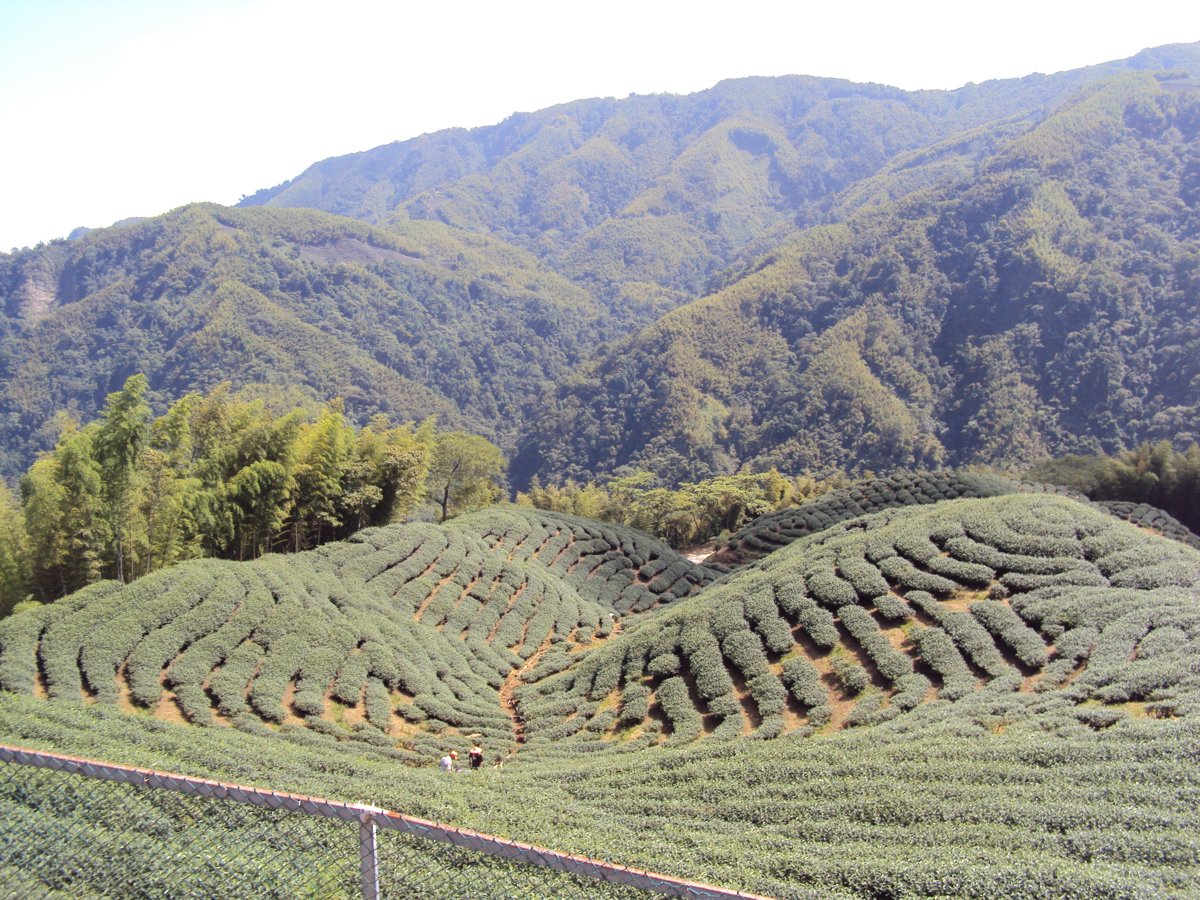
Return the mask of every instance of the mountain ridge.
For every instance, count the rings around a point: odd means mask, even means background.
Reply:
[[[159,406],[187,389],[208,389],[217,369],[237,383],[296,391],[310,400],[342,394],[357,421],[382,410],[399,419],[429,416],[483,433],[514,456],[513,483],[604,477],[625,464],[647,467],[668,483],[751,466],[870,469],[982,462],[1014,467],[1041,453],[1112,451],[1152,437],[1188,443],[1192,344],[1186,325],[1170,326],[1160,298],[1146,316],[1112,299],[1114,291],[1187,294],[1196,190],[1187,150],[1194,103],[1181,71],[1200,71],[1200,45],[1175,45],[1082,70],[922,93],[809,77],[731,80],[698,95],[579,101],[482,129],[454,130],[316,165],[346,170],[310,199],[377,224],[299,210],[202,206],[0,258],[0,404],[10,476],[51,443],[57,410],[87,419],[134,369],[148,371]],[[737,302],[754,316],[725,310],[697,348],[684,335],[654,346],[666,328],[700,328],[696,310]],[[846,398],[851,437],[805,398]],[[284,203],[302,181],[247,203]],[[432,147],[476,146],[470,161]],[[1096,261],[1107,253],[1129,270],[1112,274]],[[869,309],[870,336],[846,317]],[[1009,323],[1007,332],[978,331],[986,321]],[[653,370],[659,358],[673,367],[670,379]],[[1072,382],[1071,366],[1100,387]],[[1107,407],[1091,401],[1096,391],[1112,394]],[[1091,319],[1081,331],[1069,316]]]

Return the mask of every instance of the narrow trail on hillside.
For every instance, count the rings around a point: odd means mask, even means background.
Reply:
[[[515,746],[511,753],[516,753],[526,743],[525,722],[515,698],[515,690],[522,684],[522,676],[533,669],[553,644],[549,635],[531,656],[519,667],[514,669],[509,673],[499,691],[499,700],[501,707],[512,722]],[[587,646],[591,647],[610,639],[621,632],[621,619],[614,619],[612,631],[606,636],[595,640]]]
[[[512,722],[515,748],[512,752],[516,753],[525,742],[525,722],[514,697],[514,692],[521,683],[521,676],[534,668],[552,644],[549,635],[534,653],[519,667],[512,670],[499,690],[500,705]]]

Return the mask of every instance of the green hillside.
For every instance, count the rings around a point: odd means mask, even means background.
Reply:
[[[524,741],[524,727],[511,693],[521,680],[564,668],[581,649],[607,638],[624,623],[696,591],[715,576],[638,531],[515,507],[462,517],[444,526],[414,524],[359,531],[351,540],[292,556],[269,555],[250,565],[209,560],[184,563],[125,585],[107,581],[0,623],[0,688],[20,693],[119,705],[202,726],[229,725],[258,734],[279,726],[392,749],[400,759],[433,755],[444,740],[463,745],[474,731],[505,751]]]
[[[1193,313],[1200,234],[1197,186],[1200,89],[1143,73],[1114,76],[1083,88],[1072,100],[983,159],[975,174],[889,202],[876,182],[876,200],[837,225],[810,229],[750,267],[721,290],[675,311],[601,355],[558,391],[516,463],[518,481],[537,473],[584,480],[624,465],[652,470],[668,481],[691,480],[740,469],[885,471],[982,463],[1018,468],[1049,454],[1116,452],[1146,440],[1171,440],[1181,449],[1196,439],[1197,396]]]
[[[1181,451],[1194,437],[1196,352],[1189,303],[1196,284],[1197,108],[1198,46],[1179,44],[1089,69],[922,93],[808,77],[734,79],[693,95],[579,101],[470,131],[452,130],[316,164],[291,182],[248,198],[242,210],[199,205],[0,257],[0,471],[12,477],[55,440],[60,409],[86,422],[134,371],[148,374],[156,408],[225,380],[294,405],[343,395],[355,423],[381,410],[399,421],[437,415],[445,427],[470,429],[499,443],[513,458],[513,486],[608,476],[624,465],[653,471],[668,485],[743,469],[886,471],[981,462],[1016,469],[1045,454],[1115,452],[1151,438],[1173,440]]]
[[[541,266],[530,255],[487,237],[452,231],[437,223],[413,223],[387,231],[315,211],[230,209],[199,204],[155,218],[0,257],[0,413],[7,472],[23,470],[33,451],[53,444],[48,423],[58,410],[72,410],[87,419],[134,373],[145,373],[161,407],[192,390],[207,391],[223,381],[319,406],[330,397],[345,397],[348,414],[361,423],[378,411],[400,420],[437,415],[445,426],[464,425],[510,446],[541,383],[562,380],[605,326],[605,317],[590,297]]]
[[[795,541],[849,520],[890,509],[937,503],[945,500],[992,497],[1013,493],[1060,493],[1078,500],[1084,499],[1065,490],[1047,485],[1019,482],[1001,475],[966,471],[948,471],[929,473],[900,473],[890,476],[862,481],[850,487],[833,491],[815,500],[757,517],[735,533],[721,540],[715,551],[704,562],[704,566],[726,573],[754,562]]]
[[[5,740],[375,802],[518,837],[783,896],[983,895],[1026,897],[1190,893],[1200,888],[1194,841],[1200,785],[1193,752],[1199,735],[1200,553],[1064,496],[1020,493],[894,508],[832,524],[720,579],[636,531],[517,508],[496,508],[440,526],[392,526],[308,553],[244,563],[196,561],[122,587],[107,582],[0,623],[0,733]],[[508,759],[504,769],[455,780],[432,771],[438,754],[477,741]],[[5,795],[6,814],[23,815],[20,797]]]

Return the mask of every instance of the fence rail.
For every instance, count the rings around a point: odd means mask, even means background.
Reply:
[[[31,866],[45,866],[53,859],[61,869],[41,885],[68,893],[97,884],[119,885],[114,893],[125,896],[245,896],[252,891],[262,896],[359,896],[371,900],[387,896],[595,896],[602,887],[614,896],[624,896],[632,889],[685,898],[752,898],[756,896],[450,826],[367,805],[347,803],[0,745],[0,833],[0,883],[23,879]],[[76,789],[76,783],[31,784],[17,767],[121,785],[140,791],[171,792],[197,799],[204,807],[166,808],[161,804],[148,808],[123,798],[94,797]],[[173,849],[163,859],[191,847],[202,875],[191,872],[174,882],[159,867],[148,873],[145,860],[122,874],[119,867],[147,852],[154,856],[154,836]],[[358,825],[358,866],[354,866],[352,848],[337,855],[335,839],[288,828],[295,815]],[[230,808],[211,801],[240,804],[270,812],[272,819],[232,819],[213,810]],[[393,832],[420,840],[381,850],[381,831]],[[426,842],[438,842],[470,855],[437,856]],[[88,860],[67,849],[78,844],[102,857]],[[277,880],[269,888],[251,880],[265,872]],[[113,855],[114,873],[101,873],[105,853]],[[547,870],[547,881],[530,880],[531,867]],[[226,888],[212,892],[224,876]]]

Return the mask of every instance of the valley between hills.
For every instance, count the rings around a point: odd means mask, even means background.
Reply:
[[[822,78],[733,79],[696,95],[577,101],[482,128],[450,130],[322,162],[232,208],[202,203],[0,256],[0,472],[20,490],[0,494],[0,742],[378,806],[561,850],[776,897],[1182,897],[1200,894],[1200,540],[1200,431],[1200,46],[1191,43],[1069,72],[918,93]],[[139,848],[237,840],[265,895],[289,896],[308,852],[267,829],[235,829],[138,800],[117,808],[2,780],[0,881],[19,896],[122,896],[134,882],[171,896]],[[697,563],[679,551],[702,527],[680,496],[719,498],[703,527],[715,550]],[[490,765],[450,778],[436,761],[479,743]],[[72,869],[70,842],[84,831],[102,864]],[[453,497],[449,472],[469,458],[488,465]],[[636,495],[642,518],[613,521]],[[220,895],[218,871],[194,890]]]

